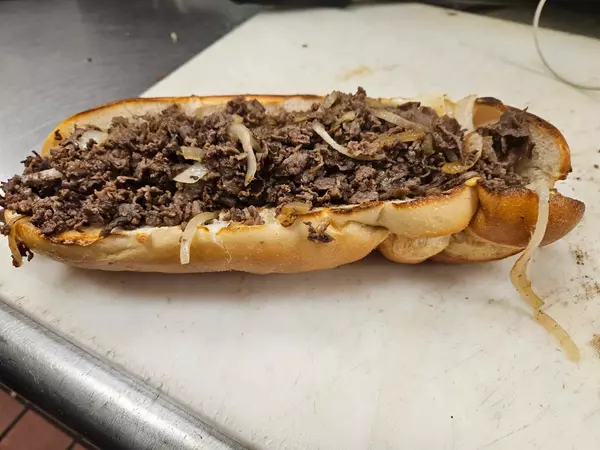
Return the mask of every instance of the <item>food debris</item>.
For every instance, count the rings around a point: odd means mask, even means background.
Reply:
[[[574,248],[573,250],[572,248],[572,253],[576,261],[576,264],[582,266],[585,264],[585,260],[586,260],[588,256],[586,252],[579,248]]]
[[[599,169],[600,167],[600,165],[598,164],[594,164],[594,168],[597,169]]]
[[[89,57],[85,60],[87,60],[87,62],[91,63],[93,60],[91,57]]]
[[[311,222],[304,222],[304,224],[308,226],[308,239],[313,242],[322,243],[328,243],[333,241],[334,239],[333,237],[326,233],[327,227],[328,229],[329,223],[327,222],[320,222],[315,228]]]
[[[302,48],[308,48],[308,44],[304,43],[306,44],[302,44]]]
[[[170,35],[171,40],[175,45],[178,41],[178,37],[177,33],[173,32],[171,32]]]
[[[582,281],[581,285],[584,291],[584,296],[583,300],[591,300],[595,298],[600,295],[600,283],[599,283],[588,276],[585,276],[586,280]]]

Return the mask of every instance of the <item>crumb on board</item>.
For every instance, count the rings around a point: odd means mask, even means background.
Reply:
[[[588,280],[582,282],[582,286],[584,291],[584,300],[592,300],[600,295],[600,283],[594,280]]]
[[[173,32],[171,32],[170,35],[171,40],[175,45],[178,41],[178,37],[177,33]]]
[[[580,248],[576,247],[571,250],[571,251],[576,261],[576,264],[581,266],[584,265],[587,258],[588,257],[587,252],[584,251]]]
[[[597,169],[599,169],[600,167],[600,165],[598,164],[594,164],[594,168]]]

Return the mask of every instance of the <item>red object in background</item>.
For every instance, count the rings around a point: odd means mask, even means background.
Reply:
[[[6,391],[0,385],[0,450],[92,450],[79,443],[79,439],[75,438],[72,434],[56,425],[35,410],[31,405]]]

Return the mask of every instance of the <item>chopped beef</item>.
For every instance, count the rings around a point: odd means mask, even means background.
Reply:
[[[220,216],[220,219],[226,221],[231,221],[243,223],[246,225],[260,225],[264,224],[264,221],[260,215],[260,211],[254,206],[252,206],[243,209],[233,208],[229,210]]]
[[[326,231],[329,226],[329,222],[320,222],[315,228],[311,222],[303,222],[308,228],[308,240],[319,243],[328,243],[333,241],[334,239],[333,237],[326,233]]]
[[[232,99],[223,110],[188,115],[175,104],[158,113],[129,118],[115,117],[106,131],[107,138],[101,144],[92,139],[82,144],[82,138],[89,129],[100,131],[97,127],[79,127],[68,137],[55,132],[58,143],[47,158],[35,153],[25,159],[23,173],[1,184],[4,194],[0,199],[0,206],[31,217],[31,221],[46,236],[73,229],[78,230],[91,225],[100,227],[102,235],[109,235],[115,228],[128,229],[185,225],[194,215],[209,211],[219,212],[221,218],[250,225],[262,225],[261,209],[296,201],[309,204],[313,207],[412,198],[444,192],[473,176],[480,176],[489,187],[497,189],[527,183],[514,169],[521,159],[531,157],[533,142],[524,112],[508,109],[498,122],[477,130],[484,138],[483,156],[468,173],[452,175],[441,172],[442,165],[460,158],[465,133],[456,120],[447,116],[439,117],[434,110],[414,102],[396,106],[385,106],[367,97],[365,91],[359,88],[355,95],[336,93],[329,108],[315,103],[308,111],[267,110],[258,100]],[[256,142],[257,171],[252,182],[245,184],[246,155],[240,143],[229,135],[230,123],[241,122],[250,130]],[[174,182],[173,178],[195,162],[183,158],[181,146],[194,146],[203,149],[202,163],[209,172],[200,180],[191,184]],[[405,142],[397,136],[408,130],[380,119],[373,114],[373,108],[383,108],[427,129],[412,142]],[[346,156],[328,145],[312,128],[315,122],[321,123],[334,140],[360,159]],[[332,238],[325,232],[327,225],[309,226],[309,240],[328,243]],[[5,226],[1,230],[5,235],[9,228]]]

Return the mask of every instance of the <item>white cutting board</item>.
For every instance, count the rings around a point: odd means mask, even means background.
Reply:
[[[332,89],[353,90],[360,84],[372,95],[412,95],[428,92],[446,92],[456,97],[471,93],[495,96],[547,118],[562,129],[573,147],[574,175],[562,190],[588,202],[587,216],[581,226],[564,240],[540,251],[533,269],[534,285],[549,303],[548,311],[569,331],[583,352],[580,364],[569,363],[548,334],[534,322],[507,279],[511,262],[454,266],[434,265],[402,266],[374,256],[360,263],[320,273],[279,276],[220,274],[181,276],[105,273],[71,269],[38,257],[19,270],[11,269],[5,239],[0,244],[0,291],[8,301],[84,346],[126,368],[240,438],[266,449],[514,449],[577,450],[597,449],[600,438],[600,358],[589,342],[600,329],[599,251],[600,210],[597,206],[600,172],[592,165],[600,163],[600,99],[559,83],[546,74],[534,52],[529,27],[418,5],[388,5],[346,10],[316,10],[261,14],[237,29],[150,90],[146,95],[254,93],[324,93]],[[600,42],[553,33],[554,48],[581,74],[592,67],[574,57],[588,50],[600,55]]]

